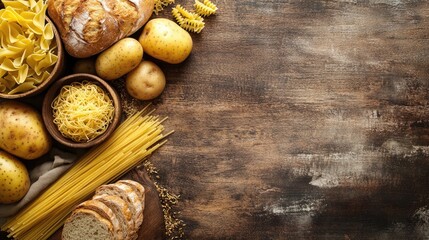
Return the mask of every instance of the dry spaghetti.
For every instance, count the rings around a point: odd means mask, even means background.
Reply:
[[[52,103],[53,112],[54,118],[53,122],[57,125],[58,129],[64,137],[71,139],[76,142],[88,142],[105,132],[112,121],[114,114],[114,108],[112,100],[106,92],[99,86],[89,81],[84,81],[80,82],[76,82],[63,86],[59,94]]]

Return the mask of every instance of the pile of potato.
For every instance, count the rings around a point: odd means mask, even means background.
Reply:
[[[50,151],[52,144],[51,138],[44,125],[41,115],[34,108],[27,104],[18,101],[8,100],[0,103],[0,135],[0,203],[11,203],[19,201],[27,192],[30,186],[30,180],[28,171],[22,161],[37,159]]]
[[[154,18],[146,23],[141,34],[138,39],[130,37],[122,39],[98,55],[94,61],[90,59],[79,59],[76,63],[73,71],[77,73],[88,73],[95,74],[106,80],[115,80],[121,78],[125,78],[125,84],[127,92],[133,97],[140,100],[150,100],[159,96],[164,90],[166,83],[165,75],[161,69],[154,62],[143,59],[145,53],[155,58],[170,64],[178,64],[184,61],[191,53],[193,46],[193,42],[189,33],[173,21],[166,18]]]

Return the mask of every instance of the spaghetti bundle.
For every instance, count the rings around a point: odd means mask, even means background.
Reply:
[[[52,105],[53,113],[54,117],[53,122],[57,125],[58,129],[64,137],[71,139],[76,142],[87,142],[94,139],[106,131],[114,116],[114,108],[113,103],[108,94],[99,86],[94,83],[87,81],[82,81],[63,86],[58,96],[53,100]]]
[[[163,135],[164,128],[161,123],[166,119],[159,119],[159,117],[151,115],[153,111],[149,111],[147,107],[146,108],[126,119],[115,131],[109,139],[89,151],[83,156],[60,178],[45,191],[36,199],[10,219],[1,227],[2,230],[9,232],[9,237],[13,237],[19,239],[46,239],[62,226],[65,220],[76,205],[90,197],[98,186],[114,181],[137,165],[154,151],[164,144],[166,140],[162,140],[170,133]]]

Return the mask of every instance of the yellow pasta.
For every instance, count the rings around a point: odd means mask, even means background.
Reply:
[[[215,14],[217,10],[218,9],[216,5],[209,0],[205,0],[202,2],[198,1],[200,0],[195,0],[194,9],[195,7],[195,12],[202,16],[209,16]]]
[[[191,31],[196,33],[200,33],[203,29],[205,27],[205,23],[202,21],[197,20],[193,19],[184,19],[184,21],[181,25],[181,27],[188,31]]]
[[[202,21],[203,19],[202,17],[195,13],[193,13],[187,10],[179,4],[178,4],[173,8],[176,9],[179,14],[180,14],[185,18],[189,19],[193,19]]]
[[[190,12],[180,5],[178,3],[172,10],[172,14],[178,23],[183,29],[197,33],[201,32],[205,25],[203,17],[195,13]]]
[[[55,52],[57,47],[54,38],[53,27],[50,23],[46,23],[46,12],[47,6],[43,0],[17,0],[11,1],[3,0],[4,8],[0,10],[0,60],[2,63],[0,66],[0,92],[11,94],[25,92],[34,88],[45,80],[46,80],[58,59],[57,55]]]
[[[155,15],[157,15],[167,6],[175,2],[175,0],[155,0],[154,3],[154,9],[153,11]]]
[[[114,108],[113,103],[108,94],[99,86],[88,81],[82,81],[63,86],[58,95],[52,102],[53,115],[54,117],[53,122],[57,125],[58,129],[64,137],[71,139],[76,142],[86,142],[91,141],[105,132],[113,119],[114,113]]]
[[[160,120],[157,116],[151,116],[152,112],[146,108],[128,118],[119,126],[108,140],[93,148],[83,156],[63,175],[54,183],[44,191],[41,195],[11,218],[1,227],[2,230],[9,232],[9,237],[25,240],[46,239],[53,234],[56,230],[60,228],[75,206],[91,196],[98,186],[117,180],[122,175],[136,166],[153,152],[165,143],[164,138],[170,133],[163,135],[164,127],[161,125],[164,119]]]

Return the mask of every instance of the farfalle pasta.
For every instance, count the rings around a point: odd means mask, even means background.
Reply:
[[[46,22],[46,12],[47,6],[43,0],[17,0],[11,1],[3,0],[4,8],[0,10],[0,93],[14,94],[25,92],[35,88],[49,77],[50,73],[58,59],[56,52],[57,48],[54,38],[53,26]]]

